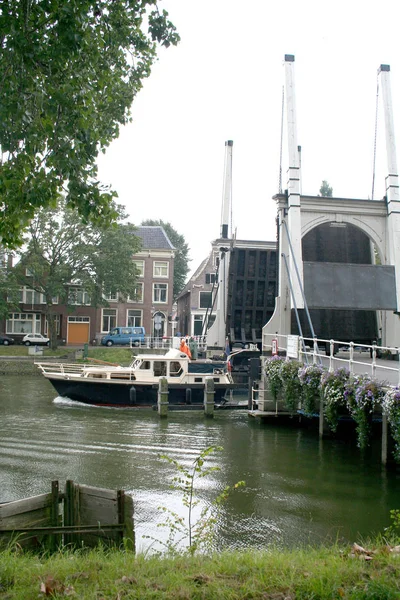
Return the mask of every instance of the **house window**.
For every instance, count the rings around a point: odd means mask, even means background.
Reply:
[[[41,329],[41,318],[40,314],[30,313],[11,313],[8,318],[6,324],[6,332],[10,334],[40,333]]]
[[[200,292],[199,297],[199,308],[205,308],[203,309],[211,308],[212,304],[212,293],[210,292]]]
[[[108,301],[115,302],[119,301],[118,300],[118,292],[111,292],[109,291],[104,293],[104,299]]]
[[[108,309],[104,308],[103,310],[102,308],[102,332],[107,332],[111,331],[112,328],[116,327],[117,317],[117,310],[115,309]]]
[[[69,323],[74,322],[84,322],[89,323],[90,321],[90,317],[82,316],[70,316],[69,315],[68,320]]]
[[[169,275],[169,263],[166,261],[154,261],[153,266],[153,277],[158,277],[167,278]]]
[[[58,337],[60,334],[60,315],[55,315],[54,318],[56,333]],[[48,321],[46,318],[45,323],[45,329],[44,334],[47,335],[48,335],[49,331],[48,325]]]
[[[134,260],[133,262],[136,268],[138,277],[144,277],[144,261],[142,260]]]
[[[23,302],[27,304],[46,304],[44,295],[39,292],[29,289],[24,288],[24,297]]]
[[[144,283],[142,282],[136,282],[135,287],[135,292],[133,297],[129,296],[128,297],[128,302],[130,302],[143,303],[144,293]]]
[[[167,303],[168,284],[154,283],[153,286],[153,302],[156,303]]]
[[[127,311],[127,327],[138,327],[142,326],[142,311],[139,310],[129,309]]]
[[[193,335],[202,335],[203,331],[203,315],[194,315],[194,320]]]
[[[218,267],[219,265],[220,260],[219,251],[213,251],[213,263],[212,263],[214,267]]]
[[[206,273],[205,278],[205,283],[207,284],[211,284],[215,283],[217,279],[216,278],[216,274],[214,273]]]
[[[69,288],[68,299],[69,304],[78,305],[90,305],[90,297],[88,293],[81,288]]]

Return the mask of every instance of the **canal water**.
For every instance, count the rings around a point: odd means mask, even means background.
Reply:
[[[157,547],[146,536],[165,539],[166,532],[156,526],[166,518],[157,508],[163,505],[183,516],[186,514],[179,495],[169,488],[175,472],[171,465],[160,459],[162,453],[188,466],[201,451],[210,446],[223,446],[223,451],[214,454],[211,463],[221,469],[201,481],[199,495],[203,506],[207,506],[224,487],[245,479],[246,487],[234,493],[223,508],[215,539],[216,548],[266,548],[271,545],[288,546],[326,542],[338,539],[352,542],[381,531],[390,523],[389,510],[400,507],[400,469],[388,471],[381,467],[379,443],[361,456],[354,441],[319,440],[316,432],[294,427],[264,425],[248,417],[246,411],[217,412],[214,419],[205,419],[201,412],[171,412],[166,420],[160,420],[155,412],[144,410],[101,408],[78,405],[59,398],[45,378],[2,376],[0,380],[0,502],[6,502],[49,491],[51,481],[72,479],[78,483],[128,491],[134,498],[137,548],[144,551]]]

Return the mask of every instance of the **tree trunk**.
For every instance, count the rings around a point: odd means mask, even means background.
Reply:
[[[50,346],[52,350],[56,350],[58,346],[56,323],[55,319],[56,315],[53,311],[51,305],[46,305],[46,316],[48,327],[48,336],[50,339]]]

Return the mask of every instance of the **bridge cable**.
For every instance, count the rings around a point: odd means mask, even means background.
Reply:
[[[379,75],[378,73],[377,80],[376,102],[375,119],[374,144],[373,163],[372,191],[371,198],[373,201],[374,197],[375,178],[376,160],[377,138],[378,121],[379,87]]]

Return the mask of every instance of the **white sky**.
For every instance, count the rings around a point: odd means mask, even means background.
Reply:
[[[302,148],[302,194],[317,195],[323,178],[328,181],[337,197],[371,198],[377,74],[379,64],[390,64],[396,140],[399,145],[400,105],[400,4],[398,0],[367,1],[363,0],[277,0],[163,0],[160,6],[168,11],[182,38],[179,46],[159,51],[159,59],[132,107],[133,122],[121,130],[120,136],[98,160],[100,180],[113,186],[135,225],[148,218],[168,220],[189,244],[192,272],[208,254],[211,240],[219,237],[220,229],[225,141],[233,139],[233,225],[240,239],[275,240],[275,203],[271,197],[278,192],[282,90],[284,79],[284,54],[294,54],[298,132],[298,143]],[[385,195],[386,158],[382,97],[380,93],[375,200]],[[286,189],[287,144],[284,136],[282,188]]]

